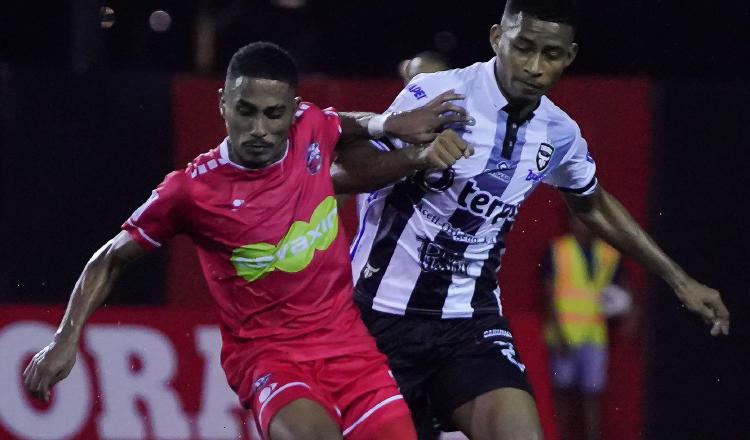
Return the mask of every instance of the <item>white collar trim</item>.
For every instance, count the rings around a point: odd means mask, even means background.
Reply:
[[[288,138],[286,144],[284,155],[280,159],[273,163],[261,168],[249,168],[241,165],[232,161],[229,156],[228,147],[228,137],[226,137],[219,147],[220,158],[227,163],[239,169],[246,171],[258,171],[266,169],[275,166],[283,161],[287,157],[289,150],[289,144],[290,142]]]

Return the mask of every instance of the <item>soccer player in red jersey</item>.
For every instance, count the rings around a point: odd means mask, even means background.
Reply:
[[[228,67],[225,86],[220,95],[220,110],[229,135],[219,146],[196,158],[186,169],[169,173],[147,201],[122,225],[123,230],[92,256],[76,285],[54,340],[34,357],[24,372],[26,387],[35,397],[48,400],[51,387],[69,373],[74,363],[84,322],[105,299],[114,281],[127,264],[181,232],[191,237],[196,245],[208,287],[219,309],[223,341],[221,359],[230,385],[246,408],[251,409],[263,437],[275,440],[298,439],[416,439],[408,409],[382,356],[361,320],[352,299],[352,279],[347,244],[340,230],[329,167],[342,137],[351,138],[388,134],[416,143],[434,139],[431,144],[405,151],[417,167],[444,168],[445,163],[472,152],[466,144],[432,133],[445,124],[469,119],[451,101],[460,97],[449,92],[431,103],[428,109],[385,117],[369,114],[340,114],[296,99],[297,71],[293,59],[282,49],[270,43],[252,43],[235,53]],[[380,118],[381,126],[372,127],[374,118]]]

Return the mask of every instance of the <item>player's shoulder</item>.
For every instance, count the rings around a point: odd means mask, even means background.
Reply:
[[[558,106],[547,96],[542,96],[539,108],[536,112],[543,118],[548,120],[549,122],[564,125],[570,127],[577,127],[577,123],[571,116]]]
[[[564,234],[554,237],[551,242],[552,243],[552,247],[555,248],[568,243],[571,243],[572,240],[575,240],[573,236],[569,233],[564,233]]]
[[[173,173],[178,180],[184,184],[188,184],[196,179],[205,177],[212,174],[216,171],[229,164],[228,155],[228,144],[226,138],[220,145],[210,150],[199,155],[186,165],[184,169]]]
[[[305,101],[301,101],[295,112],[294,119],[294,125],[303,125],[319,123],[327,118],[334,117],[338,117],[335,108],[330,107],[322,109],[317,105],[311,102]]]
[[[580,135],[580,129],[577,123],[573,118],[546,96],[542,96],[539,108],[535,111],[540,119],[547,123],[548,129],[548,133],[553,137],[562,142],[568,142]]]
[[[322,109],[311,102],[304,101],[299,104],[294,114],[294,119],[290,133],[295,142],[322,142],[327,139],[332,147],[338,138],[335,134],[334,127],[338,128],[338,134],[341,134],[341,125],[338,114],[332,107]]]
[[[485,63],[478,62],[466,67],[430,73],[423,73],[414,77],[407,86],[405,90],[409,92],[418,100],[425,98],[431,99],[439,94],[451,89],[459,93],[465,92],[474,81],[478,78]]]

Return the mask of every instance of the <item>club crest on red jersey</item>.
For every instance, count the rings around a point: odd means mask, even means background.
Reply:
[[[320,171],[322,163],[322,157],[319,144],[316,142],[312,142],[308,147],[306,157],[306,164],[308,172],[312,175],[316,174]]]

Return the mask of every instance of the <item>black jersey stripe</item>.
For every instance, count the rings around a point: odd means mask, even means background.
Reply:
[[[407,305],[406,314],[441,314],[454,273],[462,269],[463,255],[470,244],[455,241],[448,232],[442,231],[432,240],[424,239],[420,245],[420,259],[422,263],[422,270],[414,285]],[[485,219],[459,207],[449,218],[449,224],[456,225],[471,225],[462,229],[465,234],[474,235],[484,223]],[[434,265],[430,265],[429,261],[434,261]],[[430,252],[434,255],[425,255]]]
[[[503,240],[499,240],[490,251],[488,257],[483,263],[480,275],[475,283],[475,287],[471,301],[471,305],[473,309],[473,316],[492,314],[499,314],[499,308],[497,300],[494,295],[494,291],[498,285],[497,274],[497,270],[500,264],[502,252],[505,248],[505,244]],[[506,224],[512,223],[508,221]]]
[[[383,277],[397,247],[399,239],[414,212],[414,206],[424,197],[425,191],[412,179],[407,179],[395,185],[391,193],[387,196],[376,234],[367,261],[360,274],[355,286],[355,298],[360,302],[364,302],[368,307],[372,307],[372,302],[377,292]],[[368,267],[374,269],[365,278],[365,272]]]

